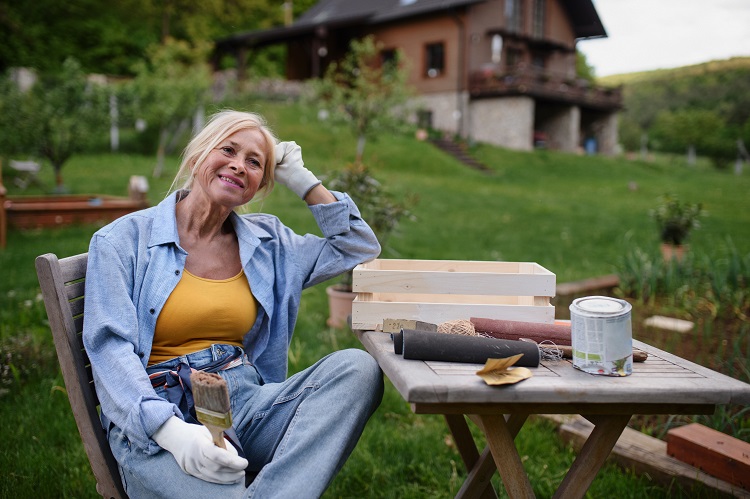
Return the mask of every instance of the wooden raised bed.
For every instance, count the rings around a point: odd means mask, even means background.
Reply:
[[[148,207],[148,202],[143,199],[138,200],[124,197],[93,195],[64,195],[60,196],[23,196],[8,198],[4,201],[3,206],[8,226],[20,229],[55,227],[64,225],[77,224],[107,223],[129,213]]]

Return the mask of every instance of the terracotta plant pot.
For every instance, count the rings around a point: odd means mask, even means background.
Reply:
[[[327,326],[338,328],[346,327],[348,323],[348,319],[352,312],[352,303],[358,294],[342,288],[342,285],[334,285],[326,288],[326,292],[329,300],[329,317],[326,322]]]
[[[669,263],[673,260],[676,260],[680,264],[683,260],[685,255],[688,249],[688,245],[685,244],[681,245],[676,245],[665,243],[661,243],[661,252],[665,262]]]

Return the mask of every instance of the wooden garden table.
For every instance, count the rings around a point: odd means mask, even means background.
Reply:
[[[539,367],[531,369],[533,376],[514,385],[491,387],[475,374],[482,366],[475,364],[407,360],[395,354],[390,334],[372,331],[354,331],[362,343],[416,414],[440,414],[444,415],[468,472],[467,478],[456,497],[497,497],[489,481],[497,469],[510,498],[535,496],[513,440],[530,414],[580,414],[594,424],[594,428],[556,492],[555,497],[583,497],[633,414],[712,414],[718,404],[750,404],[750,385],[726,376],[635,340],[633,346],[649,353],[648,359],[642,363],[634,363],[632,375],[625,377],[608,377],[589,374],[575,369],[568,360],[543,361]],[[465,415],[474,421],[486,436],[487,446],[481,454],[472,439]]]

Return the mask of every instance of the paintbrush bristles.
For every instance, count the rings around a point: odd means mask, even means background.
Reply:
[[[191,379],[192,389],[195,406],[221,413],[230,411],[230,406],[229,395],[226,381],[217,374],[200,371],[191,372]]]
[[[227,448],[224,440],[223,431],[231,427],[232,421],[228,389],[226,381],[217,374],[198,371],[193,371],[190,376],[196,416],[201,423],[208,428],[212,435],[214,443],[221,448]]]

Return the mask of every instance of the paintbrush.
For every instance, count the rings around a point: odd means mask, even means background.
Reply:
[[[198,421],[208,428],[213,438],[214,444],[226,450],[224,431],[230,428],[232,424],[232,420],[228,389],[226,381],[217,374],[200,371],[193,371],[190,376],[196,415]]]

